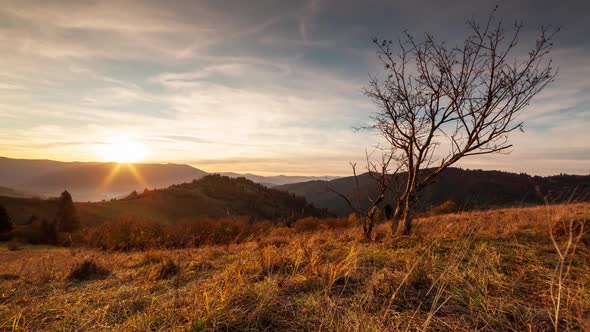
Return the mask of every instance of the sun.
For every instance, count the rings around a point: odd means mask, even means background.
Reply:
[[[106,162],[129,163],[134,163],[142,161],[145,159],[147,153],[147,149],[145,145],[130,138],[122,136],[118,136],[107,140],[99,149],[98,153],[101,155],[102,159]]]

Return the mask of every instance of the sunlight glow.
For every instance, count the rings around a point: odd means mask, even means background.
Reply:
[[[101,184],[97,189],[97,193],[104,191],[111,185],[116,177],[121,175],[123,173],[130,173],[136,181],[141,187],[147,187],[147,183],[144,178],[134,164],[126,163],[116,163],[113,167],[106,178],[104,178]]]
[[[144,160],[147,154],[147,149],[144,144],[138,142],[133,140],[128,137],[120,136],[110,139],[98,149],[98,153],[105,162],[130,163],[139,162]]]

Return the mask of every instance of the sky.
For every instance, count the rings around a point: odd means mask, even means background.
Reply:
[[[201,1],[56,1],[0,0],[0,157],[76,161],[100,161],[124,154],[149,162],[186,163],[210,172],[230,171],[266,175],[351,175],[349,162],[362,162],[366,151],[381,141],[375,133],[353,130],[366,124],[377,109],[361,92],[371,76],[382,71],[371,42],[373,37],[397,39],[405,29],[419,37],[428,32],[452,44],[459,42],[467,35],[466,19],[483,19],[497,3],[500,17],[509,23],[520,20],[526,25],[520,44],[528,46],[541,25],[561,26],[552,57],[559,70],[557,78],[522,114],[524,133],[513,133],[511,154],[467,158],[458,165],[466,168],[493,169],[543,175],[562,173],[590,174],[590,21],[586,18],[590,5],[588,1],[465,1],[420,0],[404,1],[367,0]]]

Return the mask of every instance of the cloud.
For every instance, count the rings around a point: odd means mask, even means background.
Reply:
[[[152,149],[151,158],[158,161],[192,160],[197,168],[200,162],[211,170],[244,171],[256,173],[349,174],[348,161],[363,161],[365,148],[377,144],[378,138],[371,132],[354,132],[352,128],[366,124],[375,107],[360,91],[370,75],[381,71],[370,41],[372,36],[395,39],[406,28],[419,35],[429,30],[452,42],[463,38],[465,17],[485,15],[495,2],[474,3],[464,0],[444,4],[430,0],[406,2],[309,0],[278,1],[178,1],[91,1],[6,1],[0,9],[0,51],[4,55],[0,65],[0,148],[3,154],[69,160],[92,160],[97,158],[95,147],[107,137],[126,132]],[[509,19],[520,16],[533,26],[543,23],[567,23],[559,37],[554,59],[561,69],[557,81],[541,94],[520,117],[525,123],[526,134],[513,135],[514,151],[509,156],[499,155],[466,160],[465,165],[547,173],[559,168],[589,173],[588,157],[590,117],[590,44],[584,38],[587,24],[583,14],[587,5],[575,3],[550,10],[549,2],[523,1],[501,12]]]

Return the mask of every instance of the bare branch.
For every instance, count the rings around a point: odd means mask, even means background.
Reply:
[[[423,41],[418,41],[406,31],[397,43],[387,40],[374,39],[378,57],[384,65],[383,79],[373,76],[364,92],[378,108],[370,128],[379,132],[393,151],[402,157],[397,161],[406,173],[405,188],[399,198],[398,207],[404,206],[404,219],[408,220],[409,211],[422,189],[444,170],[464,157],[496,153],[506,153],[512,146],[509,141],[509,133],[522,128],[522,123],[515,120],[537,94],[553,81],[557,72],[548,56],[553,46],[553,37],[558,30],[543,27],[531,50],[524,56],[516,54],[516,47],[523,27],[522,23],[516,23],[512,32],[507,33],[502,21],[496,18],[497,6],[491,13],[483,26],[472,20],[466,22],[470,32],[461,46],[448,47],[446,43],[437,41],[433,35],[427,34]],[[368,168],[378,171],[373,165],[368,164]],[[409,229],[411,220],[404,226]]]

